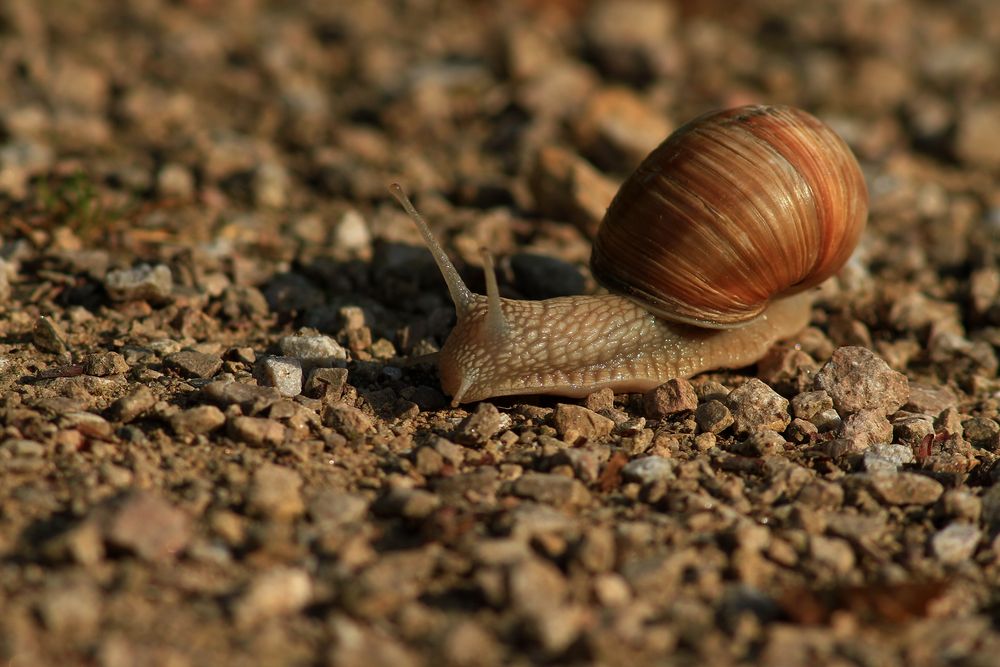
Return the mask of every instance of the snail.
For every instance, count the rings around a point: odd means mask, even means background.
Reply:
[[[607,386],[618,393],[647,391],[672,378],[687,377],[706,370],[741,367],[758,361],[777,340],[794,335],[809,323],[813,298],[810,289],[834,274],[851,255],[867,219],[868,194],[860,167],[847,145],[828,126],[804,111],[784,106],[749,106],[707,113],[680,127],[658,146],[625,181],[609,206],[596,235],[590,265],[596,280],[611,293],[528,301],[500,298],[491,254],[482,250],[487,295],[471,293],[398,183],[389,188],[418,227],[443,276],[457,311],[457,322],[438,355],[441,388],[453,397],[452,405],[505,395],[546,393],[580,398]]]

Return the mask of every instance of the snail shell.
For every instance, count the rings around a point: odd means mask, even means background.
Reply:
[[[617,192],[597,233],[590,265],[597,280],[608,289],[630,298],[652,312],[667,319],[716,328],[734,327],[759,315],[771,299],[803,291],[827,279],[848,259],[864,227],[867,215],[868,195],[861,169],[847,145],[825,124],[804,111],[784,106],[750,106],[704,114],[679,128],[648,156]]]

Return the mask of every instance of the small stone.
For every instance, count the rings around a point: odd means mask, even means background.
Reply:
[[[892,505],[928,505],[937,501],[944,491],[943,486],[937,481],[929,477],[914,473],[901,472],[893,474],[872,474],[868,481],[870,490],[883,502]]]
[[[583,439],[593,440],[608,436],[611,432],[615,425],[614,421],[596,413],[582,406],[560,403],[556,407],[553,413],[553,419],[556,430],[560,437],[566,442],[574,444]]]
[[[529,181],[537,208],[551,218],[568,220],[590,235],[595,234],[609,203],[615,195],[616,185],[578,155],[556,146],[546,146],[539,151],[533,164]]]
[[[610,409],[614,407],[614,392],[610,388],[605,387],[587,396],[584,401],[584,407],[592,411],[597,412],[604,410]]]
[[[174,198],[184,200],[190,199],[193,195],[195,190],[195,178],[189,169],[183,165],[175,163],[167,163],[156,173],[156,188],[159,195],[165,198]]]
[[[106,274],[104,281],[104,286],[111,300],[119,302],[145,300],[155,304],[167,302],[170,298],[173,288],[173,281],[170,269],[162,264],[151,266],[142,264],[134,268],[111,271]]]
[[[584,486],[574,479],[560,475],[548,473],[529,472],[517,479],[512,486],[513,493],[519,497],[528,498],[537,502],[560,507],[570,505],[581,505],[589,500],[589,494]]]
[[[303,373],[302,363],[297,358],[286,356],[267,356],[259,359],[254,367],[254,373],[261,385],[274,387],[283,396],[291,397],[299,395],[302,389]]]
[[[204,405],[195,407],[176,413],[170,417],[170,425],[175,434],[203,434],[211,432],[225,424],[226,418],[222,411],[211,405]]]
[[[872,410],[861,410],[846,417],[837,431],[837,437],[845,439],[851,442],[853,452],[861,452],[875,444],[886,444],[892,441],[893,429],[887,418],[880,411]]]
[[[728,407],[718,400],[712,399],[698,406],[695,415],[695,419],[700,431],[709,433],[718,434],[725,430],[734,423],[734,419]]]
[[[349,376],[349,371],[345,368],[315,368],[311,372],[305,386],[306,394],[316,398],[322,398],[328,401],[340,401]]]
[[[347,351],[330,336],[318,335],[298,334],[293,336],[285,336],[279,340],[279,348],[284,356],[297,358],[307,368],[330,366],[334,365],[337,361],[343,361],[348,358]]]
[[[940,501],[940,510],[943,516],[972,523],[978,523],[982,514],[983,504],[981,498],[967,490],[957,489],[952,489],[945,492]]]
[[[255,415],[267,409],[281,398],[280,394],[272,387],[260,387],[252,384],[224,381],[218,381],[207,384],[202,390],[206,398],[222,406],[237,405],[244,415]]]
[[[744,440],[737,445],[736,451],[744,456],[756,457],[771,456],[781,454],[785,448],[786,442],[782,436],[776,432],[771,430],[757,430],[751,434]]]
[[[809,539],[809,554],[812,559],[818,562],[820,568],[840,576],[846,575],[853,569],[855,562],[854,553],[849,543],[842,539],[817,535],[812,535]]]
[[[156,402],[156,398],[150,388],[143,384],[138,384],[127,394],[118,399],[110,406],[109,411],[112,419],[126,423],[132,421],[152,408]]]
[[[816,387],[828,392],[838,413],[843,416],[863,410],[876,410],[885,415],[895,412],[906,402],[909,396],[908,382],[905,376],[891,368],[871,350],[859,347],[841,347],[835,351],[830,361],[821,368],[816,378]]]
[[[502,427],[504,421],[501,414],[493,404],[483,402],[478,404],[473,412],[461,421],[455,431],[454,437],[457,442],[470,445],[482,445],[495,435]]]
[[[286,433],[285,427],[279,422],[271,419],[243,416],[236,416],[229,420],[228,433],[230,437],[256,447],[272,446],[280,444],[284,441]]]
[[[85,374],[99,377],[103,377],[123,374],[129,371],[129,367],[121,353],[110,351],[88,356],[84,361],[83,368]]]
[[[221,370],[223,362],[218,355],[199,352],[192,350],[183,350],[167,356],[164,360],[164,365],[179,372],[183,377],[207,379],[213,377]]]
[[[452,665],[456,667],[469,667],[501,664],[502,649],[496,638],[478,622],[467,618],[459,620],[455,626],[447,633],[442,642],[442,652],[445,664]]]
[[[661,112],[652,108],[638,95],[630,89],[623,87],[606,87],[599,90],[588,99],[573,127],[577,142],[585,155],[592,158],[597,165],[613,169],[631,168],[640,163],[670,132],[672,128]]]
[[[671,379],[645,394],[643,398],[644,410],[647,418],[661,420],[676,413],[695,410],[698,406],[698,398],[691,383],[683,379]]]
[[[362,215],[355,210],[351,209],[342,214],[333,227],[333,240],[334,248],[350,252],[357,252],[369,248],[372,240],[368,225]]]
[[[963,433],[965,437],[974,447],[992,452],[996,452],[1000,447],[1000,425],[995,420],[983,417],[975,417],[962,422]]]
[[[933,423],[929,418],[919,417],[904,417],[896,420],[893,424],[893,436],[896,441],[905,446],[912,448],[920,444],[926,436],[933,435],[935,431]]]
[[[787,437],[793,442],[801,444],[812,442],[815,437],[819,433],[819,429],[812,422],[795,417],[790,423],[785,432]]]
[[[944,409],[958,406],[958,398],[954,390],[947,386],[931,386],[919,383],[910,383],[910,394],[903,407],[906,411],[928,415],[939,415]]]
[[[55,321],[48,317],[43,316],[35,319],[35,324],[32,330],[32,342],[37,349],[43,352],[47,352],[61,356],[68,354],[69,350],[66,340],[65,332],[62,329]]]
[[[275,162],[264,162],[259,165],[254,172],[252,188],[255,201],[259,206],[273,208],[283,208],[287,203],[290,186],[290,176],[284,166]]]
[[[323,413],[323,424],[334,428],[345,437],[352,438],[358,438],[372,430],[374,426],[370,418],[360,410],[345,403],[339,402],[324,406]]]
[[[234,618],[238,627],[249,628],[267,620],[296,613],[304,608],[309,602],[312,596],[312,582],[307,572],[299,568],[277,567],[254,578],[246,592],[236,600],[233,610]]]
[[[670,481],[676,478],[675,470],[678,464],[673,460],[659,456],[648,456],[628,462],[621,470],[623,479],[644,485],[660,481]]]
[[[897,444],[874,444],[865,451],[863,460],[866,471],[873,473],[884,472],[896,472],[899,467],[914,461],[912,449],[906,446]]]
[[[191,534],[188,517],[185,513],[160,497],[147,492],[140,491],[131,494],[124,498],[112,514],[108,522],[105,533],[107,541],[117,546],[133,552],[147,561],[162,561],[182,551],[190,540]]]
[[[39,616],[44,626],[57,637],[63,640],[80,641],[93,637],[99,629],[101,613],[101,597],[94,584],[84,583],[76,583],[65,587],[60,586],[46,592],[39,604]]]
[[[440,503],[440,499],[435,494],[421,489],[393,488],[375,502],[372,508],[375,513],[382,516],[399,517],[414,520],[420,520],[429,516],[436,510]]]
[[[770,430],[781,433],[788,425],[791,418],[788,412],[788,400],[778,394],[762,381],[752,378],[728,395],[725,402],[732,414],[734,421],[734,430],[737,436],[749,435],[760,430]]]
[[[946,564],[957,565],[970,560],[973,556],[983,533],[974,525],[962,522],[954,522],[933,535],[931,539],[931,549],[936,557]]]
[[[791,401],[792,412],[795,417],[807,420],[811,420],[816,415],[822,412],[833,408],[833,400],[825,390],[815,391],[803,392],[795,396]]]
[[[677,18],[678,9],[674,5],[653,0],[607,0],[589,4],[583,34],[599,61],[603,70],[610,72],[612,78],[630,81],[639,80],[656,73],[665,73],[662,54],[666,44],[677,40],[672,34]]]
[[[302,480],[298,473],[289,468],[273,464],[264,464],[254,472],[247,498],[247,505],[251,513],[275,520],[284,521],[293,519],[304,512],[304,504],[300,492]]]
[[[955,149],[960,159],[971,164],[990,169],[1000,168],[1000,146],[995,140],[995,133],[1000,112],[1000,102],[990,101],[974,105],[962,110],[958,123],[957,134],[955,140]]]

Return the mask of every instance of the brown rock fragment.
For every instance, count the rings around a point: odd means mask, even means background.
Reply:
[[[276,520],[287,520],[292,519],[304,512],[304,506],[300,491],[303,479],[294,470],[273,464],[265,464],[255,472],[247,497],[248,508],[252,513]]]
[[[899,472],[901,473],[873,474],[868,481],[868,485],[872,492],[884,503],[894,505],[928,505],[934,503],[942,494],[944,490],[942,484],[929,477],[915,473]]]
[[[907,401],[909,394],[907,378],[892,369],[872,351],[859,347],[842,347],[835,351],[830,361],[821,369],[816,378],[816,387],[828,392],[837,411],[843,416],[863,410],[877,410],[885,415],[896,411]]]
[[[190,538],[190,529],[187,515],[162,498],[147,492],[135,492],[125,497],[113,511],[107,523],[105,533],[107,541],[117,546],[133,552],[142,558],[151,561],[163,560],[176,554],[186,546]]]
[[[578,405],[560,403],[556,407],[553,416],[555,427],[561,438],[568,443],[576,443],[582,438],[592,440],[609,435],[614,427],[614,421]]]
[[[725,401],[734,419],[734,429],[737,435],[749,435],[760,430],[784,431],[791,419],[788,413],[788,401],[760,380],[753,378],[728,394]]]
[[[698,406],[698,398],[691,383],[683,379],[671,379],[643,395],[643,405],[647,417],[651,419],[662,419],[679,412],[695,410]]]

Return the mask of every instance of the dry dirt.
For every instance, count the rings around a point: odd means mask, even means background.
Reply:
[[[0,665],[530,665],[993,665],[1000,653],[1000,380],[996,371],[1000,341],[1000,5],[995,0],[794,2],[515,0],[510,2],[203,0],[1,0],[0,16]],[[857,153],[871,191],[870,226],[849,266],[821,290],[809,328],[754,367],[671,382],[646,396],[599,393],[578,402],[525,396],[450,409],[432,365],[417,359],[439,348],[455,320],[446,290],[416,232],[385,189],[393,179],[405,183],[473,288],[483,290],[479,247],[498,255],[504,296],[537,298],[596,289],[586,267],[592,230],[621,179],[676,125],[706,110],[752,102],[794,103],[830,122]]]

